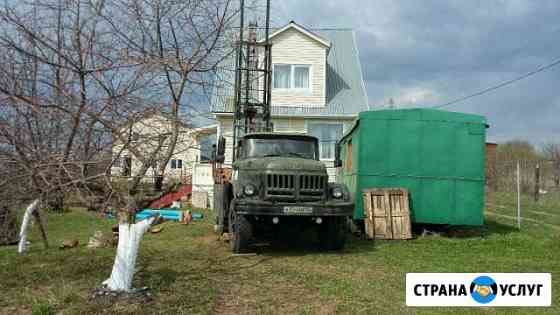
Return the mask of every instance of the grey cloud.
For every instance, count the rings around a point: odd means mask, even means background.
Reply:
[[[273,1],[273,21],[277,26],[293,20],[311,27],[350,27],[356,30],[357,38],[367,90],[372,106],[386,104],[389,98],[411,102],[408,106],[430,106],[437,102],[443,103],[528,72],[539,66],[560,58],[560,25],[557,21],[560,10],[559,1],[389,1],[288,1]],[[485,114],[492,126],[489,137],[501,141],[519,137],[530,140],[537,144],[548,140],[560,140],[560,117],[559,66],[488,94],[449,107],[448,110]]]

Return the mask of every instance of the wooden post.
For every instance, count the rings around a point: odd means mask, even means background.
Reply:
[[[521,192],[520,181],[520,165],[518,160],[517,165],[517,221],[519,231],[521,228],[521,211],[520,196]]]
[[[535,169],[535,178],[534,197],[534,201],[537,202],[538,202],[539,198],[539,192],[540,184],[539,186],[540,178],[540,168],[539,163],[537,163]]]

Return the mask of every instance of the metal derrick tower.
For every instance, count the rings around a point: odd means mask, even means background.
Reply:
[[[271,99],[271,45],[269,41],[270,7],[270,0],[266,0],[266,13],[264,29],[258,27],[256,19],[247,23],[247,14],[244,0],[240,0],[240,20],[238,37],[236,42],[235,83],[233,134],[234,160],[239,138],[248,133],[255,132],[272,132],[270,97]],[[261,30],[264,30],[263,38],[259,38]]]

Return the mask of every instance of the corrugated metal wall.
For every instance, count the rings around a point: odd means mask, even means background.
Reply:
[[[342,157],[346,160],[349,141],[352,142],[353,170],[341,169],[341,180],[350,186],[356,197],[356,209],[354,217],[358,219],[363,218],[363,207],[361,199],[361,190],[367,188],[381,188],[398,187],[407,188],[410,192],[413,222],[422,223],[477,225],[483,224],[485,144],[485,136],[486,120],[481,116],[426,109],[407,109],[403,110],[388,110],[364,112],[360,114],[358,126],[342,142]]]

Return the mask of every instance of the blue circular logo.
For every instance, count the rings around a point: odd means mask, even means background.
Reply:
[[[484,304],[488,303],[494,300],[496,296],[498,288],[496,282],[491,278],[487,276],[480,276],[473,280],[470,286],[470,293],[473,299],[479,303]]]

